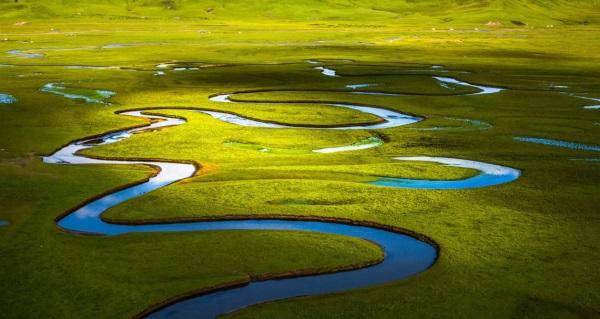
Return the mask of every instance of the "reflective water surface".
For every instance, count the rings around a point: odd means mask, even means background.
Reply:
[[[349,151],[366,149],[375,147],[383,145],[384,141],[377,137],[372,137],[355,144],[347,146],[335,147],[330,148],[316,149],[312,152],[323,153],[331,153]]]
[[[393,159],[404,161],[418,161],[433,162],[449,166],[473,169],[477,170],[481,173],[473,177],[460,180],[424,180],[397,178],[382,177],[377,181],[366,183],[381,186],[386,186],[404,188],[433,189],[462,189],[492,186],[510,182],[518,178],[521,174],[520,170],[508,167],[480,162],[453,158],[433,157],[421,156],[423,157],[397,157]]]
[[[0,94],[0,103],[5,104],[10,104],[18,102],[18,99],[13,96],[14,95],[6,94]]]
[[[476,88],[480,90],[479,92],[468,94],[464,94],[467,95],[493,94],[500,92],[506,89],[501,88],[487,86],[470,84],[470,83],[453,78],[445,77],[438,77],[434,76],[433,78],[434,78],[443,83],[447,83],[461,85]]]
[[[486,130],[494,127],[489,123],[483,121],[468,119],[454,118],[446,117],[445,119],[454,121],[458,121],[463,122],[468,124],[468,126],[442,126],[426,128],[412,128],[415,130],[422,130],[443,131],[452,131],[459,130],[463,131],[476,130]]]
[[[78,140],[43,158],[45,163],[68,164],[117,164],[121,165],[142,164],[160,168],[158,174],[147,181],[106,195],[77,208],[71,213],[58,221],[59,227],[71,232],[87,234],[116,235],[137,232],[166,232],[247,229],[311,231],[352,236],[369,240],[380,245],[385,252],[386,259],[378,265],[356,270],[298,278],[255,282],[243,287],[213,293],[175,303],[150,315],[151,318],[212,318],[254,304],[278,299],[364,287],[405,278],[426,270],[434,263],[437,257],[436,249],[429,244],[406,235],[371,227],[324,222],[269,220],[250,220],[128,225],[106,223],[99,217],[105,210],[118,204],[194,175],[197,167],[187,163],[172,163],[156,161],[122,161],[93,159],[78,155],[79,151],[106,144],[115,143],[130,137],[137,131],[150,131],[159,128],[184,124],[185,120],[161,116],[146,115],[139,111],[120,112],[121,115],[141,117],[154,120],[151,124],[136,128],[123,130],[96,137]],[[521,171],[502,166],[466,160],[434,157],[396,157],[401,161],[426,161],[479,170],[480,175],[460,181],[433,181],[385,178],[371,184],[394,187],[428,188],[438,189],[482,187],[509,182],[519,177]],[[349,129],[384,129],[417,122],[425,119],[377,107],[346,104],[328,104],[334,106],[349,108],[375,115],[384,120],[380,123],[323,128],[304,126],[289,126],[264,122],[218,111],[196,110],[226,122],[243,126],[273,128]],[[379,146],[384,143],[381,139],[374,137],[349,146],[313,150],[322,153],[335,152]],[[503,90],[474,85],[449,78],[436,78],[440,81],[472,86],[482,91],[470,95],[494,93]],[[209,98],[213,101],[230,103],[229,94],[222,94]],[[320,68],[326,76],[336,76],[335,70]]]
[[[575,149],[583,150],[600,151],[600,147],[573,142],[556,140],[550,139],[541,138],[519,137],[514,137],[512,138],[519,141],[547,145]]]
[[[5,53],[9,54],[16,55],[27,58],[41,58],[46,56],[45,54],[39,53],[25,53],[21,51],[23,50],[11,50]]]
[[[242,229],[269,229],[304,230],[352,236],[366,239],[377,243],[384,249],[386,258],[383,262],[377,265],[352,271],[334,273],[325,275],[259,282],[253,282],[246,286],[202,296],[175,304],[147,317],[150,318],[214,318],[221,314],[228,313],[254,304],[281,299],[365,287],[402,279],[426,270],[435,262],[437,253],[433,247],[414,238],[387,231],[366,227],[327,223],[310,222],[270,221],[247,221],[239,222]]]
[[[125,201],[193,175],[197,169],[191,164],[148,161],[119,161],[91,159],[76,154],[77,151],[105,144],[114,143],[129,137],[133,132],[153,128],[183,124],[183,120],[158,116],[144,115],[138,110],[121,114],[165,120],[143,127],[111,133],[99,138],[84,139],[71,144],[42,159],[47,163],[68,164],[141,164],[159,166],[161,171],[147,182],[112,193],[91,202],[77,209],[72,213],[59,220],[58,225],[68,231],[86,234],[115,235],[136,232],[173,232],[186,231],[247,229],[282,230],[302,230],[354,236],[372,241],[380,245],[387,255],[383,262],[375,266],[352,271],[282,280],[275,280],[253,283],[247,286],[210,294],[179,302],[152,314],[150,318],[213,318],[219,315],[257,303],[298,296],[357,288],[401,279],[426,270],[434,263],[437,257],[436,250],[430,245],[412,237],[373,228],[332,223],[299,221],[259,220],[203,222],[142,225],[122,225],[105,223],[99,215],[107,209]]]
[[[323,67],[315,67],[315,69],[323,71],[322,72],[322,74],[327,75],[325,76],[337,77],[336,70],[330,69]]]
[[[563,94],[567,94],[570,96],[578,98],[583,99],[594,101],[600,103],[600,98],[594,98],[586,96],[584,96],[572,93],[565,93]],[[600,104],[596,105],[591,105],[585,106],[582,108],[587,109],[600,109]]]
[[[386,109],[368,106],[345,104],[325,104],[327,105],[347,108],[374,115],[385,120],[385,122],[362,125],[344,125],[328,128],[329,129],[340,129],[344,130],[355,129],[379,129],[395,127],[415,123],[423,120],[423,118],[409,115]],[[222,112],[201,110],[200,112],[210,115],[225,122],[243,126],[273,128],[292,128],[315,129],[324,129],[319,127],[309,126],[277,124],[244,118],[240,116]],[[209,98],[213,102],[236,103],[269,104],[274,104],[267,102],[234,102],[228,98],[235,94],[221,94]]]
[[[58,84],[65,84],[63,83],[47,83],[40,91],[61,95],[66,98],[73,99],[82,99],[89,103],[93,102],[101,104],[109,104],[103,100],[109,98],[116,94],[116,92],[109,91],[88,89],[78,88],[69,88],[55,85]]]

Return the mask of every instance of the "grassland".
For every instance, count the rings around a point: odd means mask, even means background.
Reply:
[[[261,274],[293,272],[309,268],[328,269],[380,259],[378,247],[350,238],[291,232],[225,232],[127,235],[95,239],[63,233],[54,224],[55,217],[98,193],[145,178],[151,171],[144,167],[86,167],[43,164],[36,154],[47,154],[72,140],[124,127],[143,124],[144,120],[113,114],[120,110],[153,108],[152,112],[185,117],[188,123],[93,149],[88,155],[199,161],[204,167],[198,176],[124,203],[104,213],[104,218],[139,222],[168,219],[203,219],[259,216],[340,218],[387,224],[427,235],[441,245],[441,257],[431,270],[410,279],[374,287],[323,296],[301,298],[254,306],[226,317],[231,318],[551,318],[598,318],[600,309],[598,189],[600,184],[599,162],[572,161],[573,158],[600,158],[597,152],[518,142],[514,136],[547,138],[599,146],[600,113],[581,108],[593,102],[562,93],[600,95],[599,11],[598,1],[430,1],[322,2],[240,3],[236,2],[150,1],[38,2],[0,3],[0,50],[44,54],[40,59],[0,53],[0,93],[16,96],[18,103],[0,105],[0,219],[11,223],[0,227],[0,306],[5,317],[128,318],[153,304],[179,294]],[[381,175],[425,179],[457,179],[474,175],[473,171],[422,163],[393,161],[390,156],[448,156],[521,168],[523,177],[509,184],[472,190],[431,191],[388,188],[362,184]],[[271,121],[310,124],[342,124],[377,120],[364,114],[321,104],[325,101],[375,105],[428,118],[410,126],[381,130],[323,130],[242,128],[189,109],[220,110]],[[474,91],[461,86],[441,87],[428,75],[451,76],[472,83],[510,88],[494,95],[452,96]],[[39,90],[51,82],[83,94],[97,90],[117,92],[100,105]],[[381,136],[387,143],[376,148],[336,154],[315,154],[306,150],[355,144],[373,136]],[[392,97],[352,94],[348,84],[382,83],[362,90],[408,93],[412,96]],[[421,130],[434,127],[459,127],[465,124],[447,118],[472,119],[492,124],[487,130]],[[211,102],[207,96],[222,92],[252,92],[235,96],[236,100],[280,102],[272,104]],[[171,60],[199,70],[178,71],[155,67]],[[336,70],[341,77],[325,77],[309,59]],[[227,143],[265,147],[286,151],[263,153],[252,147],[230,147]],[[69,65],[110,67],[105,69],[73,69]],[[486,20],[502,21],[502,26],[485,26]],[[530,23],[522,27],[511,20]]]

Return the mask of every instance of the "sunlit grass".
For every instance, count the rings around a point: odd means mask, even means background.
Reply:
[[[35,154],[48,153],[72,140],[147,122],[114,113],[125,109],[158,108],[150,112],[179,116],[189,120],[184,125],[135,136],[119,143],[99,147],[85,154],[131,158],[157,158],[197,161],[203,165],[200,175],[121,204],[104,214],[107,218],[133,220],[259,216],[314,216],[370,221],[408,229],[429,236],[441,245],[441,258],[431,271],[408,280],[356,291],[284,301],[249,308],[229,317],[310,318],[387,318],[492,317],[504,318],[595,317],[599,308],[597,195],[600,176],[599,163],[569,160],[597,156],[597,152],[518,142],[515,135],[600,146],[600,114],[581,108],[591,102],[561,92],[600,96],[598,37],[597,14],[593,3],[557,1],[548,4],[519,2],[461,3],[460,9],[450,10],[452,3],[379,1],[364,4],[335,2],[335,11],[321,2],[285,2],[286,9],[247,2],[236,6],[216,1],[199,7],[186,0],[157,5],[148,2],[110,3],[103,1],[45,5],[20,0],[20,10],[13,2],[0,4],[3,37],[0,59],[0,65],[0,93],[14,96],[18,102],[0,105],[0,219],[11,223],[0,227],[0,304],[5,317],[126,318],[156,302],[188,291],[238,279],[244,275],[351,264],[380,257],[378,248],[354,239],[286,232],[226,232],[128,235],[105,238],[88,238],[60,232],[52,220],[68,209],[101,192],[143,178],[151,171],[141,167],[86,167],[42,164]],[[501,186],[467,190],[433,191],[396,189],[363,184],[377,176],[429,179],[459,179],[474,175],[474,171],[432,164],[393,161],[393,156],[440,156],[482,161],[517,168],[524,172],[518,180]],[[377,120],[373,116],[337,107],[323,106],[323,101],[374,105],[428,118],[422,122],[386,130],[331,130],[242,128],[197,112],[164,108],[200,108],[233,112],[258,119],[300,124],[343,124]],[[59,83],[78,92],[97,90],[117,92],[102,105],[40,91],[47,83]],[[470,83],[510,88],[496,95],[451,96],[475,91],[459,85],[440,86],[431,75],[454,77]],[[349,152],[317,155],[310,150],[359,143],[375,136],[386,141],[379,147]],[[234,96],[241,101],[302,101],[311,103],[286,104],[218,103],[207,99],[218,92],[258,91]],[[170,61],[202,67],[198,70],[174,71],[155,66]],[[391,97],[351,94],[363,90],[407,93],[412,96]],[[337,71],[342,77],[324,77],[309,58]],[[466,123],[452,119],[467,119],[489,123],[491,127],[469,130]],[[1,53],[10,50],[47,54],[42,58],[29,58]],[[109,69],[71,69],[68,65],[114,67]],[[484,26],[486,20],[502,20],[501,27]],[[346,85],[371,83],[382,85],[352,89]],[[511,19],[530,23],[530,27],[513,25]],[[121,47],[105,47],[116,43],[135,44]]]

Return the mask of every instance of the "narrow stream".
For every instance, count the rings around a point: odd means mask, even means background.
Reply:
[[[344,130],[355,129],[380,129],[396,127],[411,124],[424,120],[424,118],[404,114],[396,111],[375,107],[358,105],[335,103],[337,104],[324,104],[326,105],[347,108],[374,115],[384,120],[384,122],[365,125],[343,125],[327,128],[330,129]],[[278,128],[293,128],[316,129],[325,129],[322,127],[317,127],[272,123],[249,119],[241,116],[228,113],[212,111],[198,111],[213,116],[213,117],[228,123],[251,127]],[[276,104],[268,102],[233,102],[230,98],[233,94],[220,94],[210,98],[210,100],[215,102],[234,103],[265,104]]]
[[[384,177],[380,177],[378,181],[372,182],[366,182],[369,184],[405,188],[430,189],[461,189],[485,187],[498,185],[510,182],[516,180],[521,174],[520,170],[508,167],[480,162],[453,158],[431,157],[421,156],[423,157],[397,157],[393,159],[404,161],[414,161],[433,162],[449,166],[473,169],[481,172],[477,175],[470,178],[458,180],[422,180]]]
[[[541,138],[525,137],[513,137],[514,140],[545,145],[567,148],[583,150],[596,151],[600,151],[600,147],[596,146],[579,143],[567,141],[563,141],[550,139]]]
[[[139,110],[120,114],[164,120],[146,126],[107,134],[101,137],[84,139],[71,143],[53,154],[42,159],[47,163],[66,164],[142,164],[160,167],[161,171],[147,182],[112,193],[86,204],[58,221],[58,226],[69,232],[92,235],[115,235],[136,232],[175,232],[188,231],[246,229],[279,230],[298,230],[320,232],[358,237],[377,243],[384,250],[386,258],[381,264],[366,268],[330,274],[260,282],[253,282],[247,286],[205,295],[176,303],[150,315],[149,318],[210,318],[258,303],[286,298],[358,288],[401,279],[424,271],[434,263],[437,257],[436,249],[431,245],[406,235],[375,228],[323,222],[268,220],[251,220],[135,225],[123,225],[106,223],[99,217],[102,212],[129,199],[140,196],[151,191],[194,175],[196,168],[191,164],[148,161],[122,161],[93,159],[78,155],[78,151],[117,142],[132,136],[132,132],[182,124],[183,120],[159,116],[143,115]]]

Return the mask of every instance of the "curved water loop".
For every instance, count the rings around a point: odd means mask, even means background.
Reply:
[[[312,231],[352,236],[366,239],[381,245],[387,258],[378,265],[357,270],[324,275],[253,283],[243,287],[206,295],[182,302],[178,302],[159,312],[152,312],[151,318],[176,317],[213,318],[219,315],[257,303],[291,297],[357,288],[401,279],[423,271],[430,267],[437,258],[436,249],[431,245],[412,237],[391,231],[370,227],[321,222],[269,220],[201,222],[139,225],[127,225],[107,223],[100,218],[102,212],[129,199],[140,196],[151,191],[194,175],[196,168],[192,164],[151,161],[123,161],[94,159],[78,155],[77,152],[100,145],[114,143],[131,136],[133,132],[183,124],[183,120],[159,116],[143,115],[139,110],[120,114],[165,120],[141,127],[110,133],[103,136],[79,140],[64,147],[49,156],[43,158],[45,163],[72,164],[144,164],[161,168],[159,173],[146,182],[112,193],[81,206],[59,220],[57,225],[68,232],[99,235],[113,235],[136,232],[170,232],[235,229],[292,230]]]
[[[600,103],[600,98],[596,98],[587,96],[586,95],[590,93],[580,93],[559,91],[558,93],[567,95],[576,98],[588,100],[593,101],[596,103]],[[556,85],[552,84],[549,86],[550,90],[562,89],[566,89],[570,88],[570,86],[562,85]],[[600,104],[596,105],[588,105],[581,107],[584,109],[600,109]]]
[[[492,94],[500,92],[507,89],[496,87],[492,87],[472,84],[470,83],[453,78],[447,77],[442,77],[434,76],[433,78],[441,82],[441,83],[445,83],[461,85],[476,88],[480,90],[479,92],[467,94],[464,94],[464,96],[475,95],[488,94]]]
[[[396,157],[395,160],[432,162],[450,166],[479,170],[479,174],[470,178],[459,180],[421,180],[385,177],[381,177],[376,181],[366,183],[376,185],[406,188],[429,189],[462,189],[492,186],[510,182],[518,178],[521,174],[520,170],[508,167],[480,162],[453,158],[431,157],[421,156],[423,157]]]
[[[245,229],[304,230],[351,236],[370,240],[381,246],[385,253],[385,259],[382,263],[369,267],[355,270],[323,275],[257,282],[253,282],[246,286],[229,290],[213,293],[178,303],[148,316],[148,318],[210,318],[255,304],[275,300],[365,287],[402,279],[414,275],[427,269],[435,262],[437,255],[435,248],[428,244],[411,237],[393,232],[369,227],[317,222],[301,222],[265,220],[236,222]],[[217,229],[223,229],[224,224],[217,224]]]
[[[329,222],[289,220],[239,220],[235,221],[152,223],[137,225],[114,224],[103,221],[100,217],[101,213],[113,206],[170,184],[193,176],[197,169],[192,163],[172,163],[155,160],[116,160],[89,158],[78,154],[83,150],[106,144],[115,143],[130,137],[136,132],[141,133],[185,123],[183,119],[154,115],[147,115],[138,110],[118,113],[123,115],[147,118],[152,121],[148,125],[109,133],[76,141],[43,158],[44,162],[60,164],[118,164],[122,165],[141,164],[159,168],[156,175],[144,182],[111,193],[75,208],[61,217],[57,223],[63,230],[83,234],[112,235],[136,232],[169,232],[240,229],[291,230],[311,231],[353,236],[369,240],[381,246],[385,253],[386,259],[377,265],[350,271],[281,280],[272,280],[261,282],[252,282],[242,287],[235,288],[233,282],[230,290],[210,293],[184,301],[189,296],[175,297],[165,302],[152,306],[136,317],[165,318],[210,318],[258,303],[285,298],[357,288],[398,280],[426,270],[435,262],[437,255],[435,244],[426,238],[397,228],[364,222],[362,226],[352,225],[350,220],[333,220]],[[401,160],[433,161],[447,165],[475,168],[483,173],[477,176],[487,180],[472,187],[495,185],[512,180],[518,176],[517,170],[490,164],[455,159],[418,157],[420,158],[395,158]],[[387,128],[416,122],[424,119],[381,108],[346,104],[331,104],[376,115],[384,119],[383,123],[349,126],[331,127],[318,129],[350,129]],[[294,126],[262,122],[223,112],[202,110],[196,110],[230,123],[247,126],[277,128],[318,128],[306,126]],[[211,97],[212,101],[231,102],[229,93]],[[503,180],[487,179],[491,176],[502,176]],[[378,139],[365,144],[381,144]],[[457,184],[447,188],[463,188]],[[424,242],[411,236],[420,237]],[[389,186],[404,187],[400,185]]]
[[[250,119],[241,116],[228,113],[213,111],[207,111],[201,110],[198,111],[210,115],[222,121],[243,126],[271,128],[292,128],[315,129],[322,129],[326,128],[343,130],[356,129],[380,129],[396,127],[415,123],[424,120],[424,118],[409,115],[387,109],[369,106],[358,105],[337,103],[329,103],[325,105],[347,108],[374,115],[382,119],[381,123],[349,125],[341,125],[333,127],[293,125],[289,124],[273,123]],[[216,95],[209,98],[214,102],[237,103],[264,104],[273,104],[277,102],[234,102],[229,98],[234,95],[244,93],[228,93]],[[288,103],[296,103],[294,102],[285,102]]]
[[[506,88],[495,87],[472,84],[455,78],[436,76],[430,76],[438,81],[440,85],[447,87],[446,84],[455,84],[475,88],[481,91],[475,93],[457,94],[462,96],[486,94],[491,94],[500,92],[506,90]],[[320,70],[323,75],[334,77],[342,77],[337,72],[337,70],[320,66],[313,69]],[[359,91],[355,91],[354,94],[367,94],[389,96],[406,96],[410,94],[378,92],[366,91],[363,92]],[[374,86],[379,84],[355,84],[355,86],[362,87]],[[441,70],[434,69],[432,70],[411,70],[411,72],[420,71],[429,71],[440,72]],[[352,85],[346,85],[346,86],[354,89]],[[389,75],[400,75],[398,74],[386,74]],[[598,99],[587,98],[592,100],[596,100]]]

